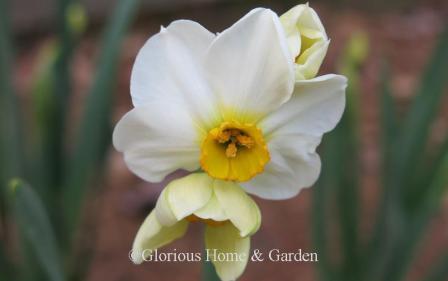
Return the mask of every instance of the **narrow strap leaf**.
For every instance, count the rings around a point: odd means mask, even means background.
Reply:
[[[442,181],[436,171],[433,178],[428,177],[425,182],[416,178],[421,174],[417,172],[422,166],[431,123],[436,116],[446,82],[444,71],[445,66],[448,62],[448,28],[442,35],[433,56],[423,77],[421,85],[407,119],[404,120],[404,126],[401,131],[394,128],[393,120],[384,120],[391,115],[390,99],[385,92],[383,96],[383,125],[384,129],[383,133],[384,163],[384,194],[380,209],[380,214],[369,250],[366,255],[372,262],[370,266],[370,280],[402,280],[405,276],[407,270],[414,257],[415,250],[423,234],[430,217],[440,204],[440,185],[431,180]],[[414,197],[416,187],[425,191],[415,200],[409,200]],[[373,253],[381,253],[379,256]]]
[[[52,227],[47,213],[40,199],[31,187],[21,180],[15,179],[9,183],[9,195],[14,209],[15,217],[19,227],[20,232],[32,248],[37,259],[37,263],[40,265],[50,281],[60,281],[64,280],[64,276],[61,262],[61,258],[53,228]]]
[[[359,71],[368,53],[368,40],[365,34],[357,33],[350,38],[340,64],[340,71],[348,77],[349,84],[347,90],[347,106],[341,121],[335,130],[325,137],[321,152],[322,160],[322,172],[313,194],[313,232],[314,242],[320,255],[319,268],[323,280],[355,280],[359,279],[360,268],[358,232],[359,196],[358,191],[359,187],[358,154],[359,143],[358,124],[359,115],[358,111],[359,105],[358,101],[360,76]],[[330,241],[328,236],[327,221],[330,205],[335,206],[337,211],[341,235],[339,236],[341,240],[343,265],[337,270],[330,260],[328,250]],[[337,202],[329,202],[334,195]]]
[[[400,201],[400,194],[396,185],[392,184],[392,180],[395,176],[395,171],[393,163],[396,141],[397,143],[398,133],[400,129],[390,84],[391,76],[390,70],[388,65],[384,65],[381,71],[380,78],[381,90],[381,130],[382,162],[382,177],[381,181],[382,185],[382,194],[378,209],[378,214],[376,218],[373,234],[371,239],[368,244],[364,258],[364,263],[369,265],[365,273],[367,280],[377,280],[382,271],[386,265],[387,257],[392,254],[395,236],[393,235],[401,224],[395,223],[399,214],[399,205],[396,201]]]
[[[331,177],[327,175],[327,170],[325,167],[329,156],[321,153],[323,166],[322,172],[320,178],[313,188],[312,209],[312,232],[313,244],[316,250],[319,254],[319,263],[316,265],[319,272],[320,278],[319,280],[328,281],[332,281],[339,280],[330,259],[329,247],[328,243],[329,237],[329,231],[327,221],[328,206],[331,184]],[[326,141],[326,142],[328,146],[328,141]]]
[[[444,196],[447,192],[448,180],[448,156],[448,151],[444,156],[440,166],[438,167],[434,177],[431,181],[427,183],[428,192],[425,196],[421,198],[421,203],[417,209],[410,213],[406,224],[402,229],[403,236],[398,239],[396,244],[385,274],[387,277],[386,281],[404,280],[407,271],[415,256],[415,252],[419,242],[424,234],[429,224],[431,216],[440,208]]]
[[[15,280],[13,277],[13,272],[14,268],[12,264],[11,264],[4,248],[4,244],[0,242],[0,280],[11,280],[11,281]]]
[[[417,168],[421,165],[429,133],[431,123],[437,114],[438,110],[444,91],[443,91],[447,84],[446,73],[446,67],[448,64],[448,25],[446,29],[442,34],[433,55],[425,72],[419,89],[415,98],[408,116],[405,122],[398,149],[398,153],[395,158],[397,168],[396,183],[404,189],[412,180]]]
[[[6,184],[9,179],[16,176],[21,176],[23,167],[20,131],[20,116],[19,112],[18,101],[12,86],[12,65],[13,61],[12,42],[10,34],[9,25],[8,8],[5,0],[0,0],[0,130],[1,134],[0,141],[0,184]]]
[[[118,1],[114,14],[109,22],[103,39],[101,53],[98,65],[91,90],[87,98],[86,106],[79,131],[75,148],[72,158],[69,165],[63,191],[64,211],[68,225],[67,230],[69,234],[73,231],[77,223],[81,206],[89,181],[94,174],[100,170],[100,164],[105,152],[105,149],[111,138],[110,133],[110,119],[113,89],[113,83],[116,72],[116,65],[118,60],[121,43],[124,35],[136,11],[139,1],[137,0],[128,0],[126,1]]]
[[[213,265],[212,262],[208,261],[203,261],[202,270],[202,280],[205,281],[220,281],[220,278],[219,278]]]

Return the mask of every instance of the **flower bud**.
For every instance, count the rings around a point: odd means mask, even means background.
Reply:
[[[291,9],[281,16],[280,20],[285,31],[287,38],[289,50],[295,63],[295,68],[296,80],[302,80],[314,78],[317,74],[327,51],[328,47],[330,41],[327,36],[324,28],[316,12],[306,4],[300,4]]]

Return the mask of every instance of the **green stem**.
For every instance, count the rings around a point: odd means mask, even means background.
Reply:
[[[212,263],[208,261],[203,261],[202,276],[202,280],[205,281],[220,281],[220,279],[216,273],[216,271]]]

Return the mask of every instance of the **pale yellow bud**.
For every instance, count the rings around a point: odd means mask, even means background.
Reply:
[[[301,80],[314,78],[317,74],[324,58],[327,52],[328,46],[330,41],[327,36],[319,17],[315,11],[306,4],[302,4],[294,7],[280,17],[280,20],[285,31],[287,38],[289,50],[295,63],[296,80]]]

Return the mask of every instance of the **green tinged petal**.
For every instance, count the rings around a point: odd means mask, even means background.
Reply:
[[[187,229],[188,225],[187,221],[183,220],[169,227],[165,227],[160,224],[156,217],[154,212],[151,212],[149,216],[145,220],[138,232],[134,241],[132,249],[132,253],[131,257],[133,262],[139,264],[143,262],[145,258],[150,255],[151,251],[163,246],[183,236]]]
[[[171,226],[178,222],[178,220],[171,209],[171,207],[168,201],[167,194],[167,188],[162,191],[157,201],[155,209],[154,208],[155,215],[160,224],[164,226]]]
[[[292,57],[296,57],[300,54],[301,44],[301,33],[297,27],[297,23],[298,19],[303,12],[306,7],[305,5],[298,5],[280,16],[280,21],[285,31],[286,37],[287,35],[288,44]]]
[[[224,221],[228,219],[215,194],[213,194],[208,203],[203,207],[194,213],[194,215],[203,219],[210,219],[216,221]]]
[[[296,68],[296,77],[299,77],[301,75],[306,79],[311,79],[316,76],[327,52],[330,40],[326,40],[328,41],[323,41],[317,42],[312,46],[308,49],[298,58]]]
[[[206,205],[209,201],[213,193],[212,187],[213,179],[204,173],[195,173],[174,181],[172,181],[166,188],[166,199],[173,214],[178,220],[180,220],[192,214]]]
[[[324,28],[316,12],[306,4],[299,4],[288,11],[279,18],[285,31],[289,48],[292,58],[295,62],[296,81],[301,80],[314,78],[317,74],[328,49],[329,41]]]
[[[241,258],[230,259],[223,261],[219,261],[210,256],[210,258],[215,267],[217,273],[222,281],[227,281],[236,280],[244,271],[248,261],[250,246],[250,237],[240,237],[239,231],[230,223],[225,223],[224,225],[217,227],[207,226],[205,233],[205,238],[206,248],[211,252],[216,249],[217,254],[221,253],[224,254],[237,255]]]
[[[239,230],[242,237],[254,234],[259,228],[261,221],[261,216],[260,211],[257,205],[250,196],[247,195],[240,186],[235,183],[221,180],[215,180],[214,185],[214,190],[216,197],[228,218]]]

